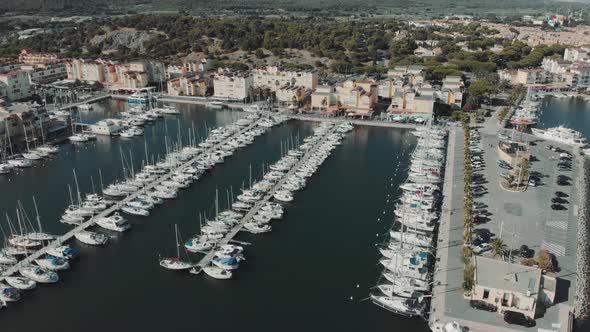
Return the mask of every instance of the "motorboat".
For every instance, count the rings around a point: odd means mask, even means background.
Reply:
[[[233,275],[231,271],[227,270],[224,269],[217,266],[207,266],[202,268],[203,272],[209,276],[215,279],[224,280],[231,279]]]
[[[21,157],[15,157],[17,158],[9,159],[7,161],[8,164],[18,168],[25,168],[32,167],[33,163],[31,160],[25,159]]]
[[[129,206],[123,206],[122,208],[121,206],[121,211],[125,212],[127,214],[135,216],[142,216],[146,217],[150,215],[150,213],[148,210],[140,208]]]
[[[413,317],[424,317],[425,303],[420,303],[418,299],[412,298],[406,298],[398,296],[383,296],[371,295],[370,297],[372,302],[377,305],[385,309],[401,315]]]
[[[96,220],[96,224],[101,227],[108,230],[113,231],[120,232],[124,232],[131,228],[126,219],[116,212],[114,215],[107,217],[100,218]]]
[[[213,247],[213,243],[206,237],[202,236],[198,236],[187,240],[184,244],[184,246],[188,251],[193,252],[201,252],[209,250]]]
[[[18,261],[14,256],[8,253],[6,249],[2,249],[1,251],[0,249],[0,265],[12,265],[17,263]]]
[[[31,290],[36,288],[37,283],[34,281],[30,279],[25,277],[12,276],[10,277],[5,277],[5,279],[6,283],[15,288],[21,290]]]
[[[570,146],[581,147],[586,146],[587,142],[582,133],[566,127],[562,126],[557,126],[559,127],[549,128],[544,130],[536,128],[530,128],[534,136],[544,139],[563,144]]]
[[[281,202],[291,202],[293,199],[293,197],[289,191],[278,191],[273,194],[274,199],[275,199]]]
[[[59,281],[59,277],[57,273],[53,271],[48,270],[38,266],[27,265],[19,268],[19,273],[23,276],[38,283],[55,283]]]
[[[85,244],[92,245],[104,245],[108,242],[108,238],[106,235],[94,232],[84,230],[79,232],[74,235],[77,240]]]
[[[269,232],[271,231],[271,226],[265,224],[261,224],[256,222],[248,222],[243,225],[246,230],[250,232],[255,234]]]
[[[239,268],[239,262],[237,258],[233,257],[214,257],[211,262],[216,266],[220,268],[220,269],[229,270],[235,270]]]
[[[84,223],[85,218],[78,215],[72,214],[63,214],[60,221],[63,223],[71,224],[76,225],[80,225],[83,221]]]
[[[66,259],[48,255],[47,257],[43,258],[36,259],[35,262],[37,265],[48,270],[53,271],[67,270],[70,266],[68,260]]]

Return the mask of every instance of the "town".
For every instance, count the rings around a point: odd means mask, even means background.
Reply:
[[[0,222],[3,239],[0,255],[0,309],[9,326],[46,311],[57,314],[51,306],[66,306],[86,294],[121,311],[136,302],[135,314],[149,309],[149,288],[166,286],[172,294],[162,300],[168,314],[180,309],[189,319],[192,307],[222,320],[211,308],[236,300],[241,309],[223,308],[241,320],[227,323],[226,329],[275,330],[293,313],[308,315],[324,330],[400,328],[415,331],[585,331],[590,325],[590,228],[587,208],[590,90],[590,15],[584,4],[569,4],[527,13],[427,15],[402,20],[395,17],[351,15],[326,18],[291,16],[269,9],[269,16],[194,16],[187,13],[133,13],[112,16],[72,15],[34,20],[7,11],[0,22],[0,179],[6,221]],[[269,311],[255,296],[282,308],[266,325],[248,315]],[[100,298],[111,284],[122,303],[118,305]],[[79,328],[86,319],[80,308],[71,326]],[[109,311],[85,302],[88,309],[104,315]],[[196,298],[178,300],[190,289]],[[42,326],[26,322],[26,331]],[[156,317],[145,319],[155,326],[160,323]],[[125,327],[126,319],[117,317],[115,322]]]

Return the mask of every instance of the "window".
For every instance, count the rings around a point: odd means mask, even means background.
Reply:
[[[489,294],[491,292],[487,289],[484,289],[483,298],[483,299],[487,299],[489,298]]]

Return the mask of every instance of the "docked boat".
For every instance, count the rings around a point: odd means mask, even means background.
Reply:
[[[392,312],[406,316],[413,317],[424,317],[425,311],[425,303],[420,303],[418,299],[410,298],[406,298],[398,296],[383,296],[371,295],[370,297],[372,302],[381,307]]]
[[[8,286],[2,283],[0,283],[0,299],[1,301],[10,302],[15,302],[20,300],[21,296],[17,289],[11,286]]]
[[[578,147],[582,147],[587,145],[587,140],[583,137],[582,133],[566,127],[562,126],[546,129],[531,128],[532,133],[537,137],[547,140],[570,146]]]
[[[35,263],[39,266],[48,270],[53,271],[67,270],[70,266],[68,260],[66,259],[53,256],[52,257],[51,255],[44,258],[40,258],[35,260]]]
[[[172,270],[186,270],[191,268],[194,266],[192,263],[180,260],[180,245],[178,239],[178,229],[176,224],[175,226],[175,237],[177,253],[177,257],[170,257],[161,259],[159,263],[164,268]]]
[[[72,259],[76,257],[78,253],[77,252],[74,248],[68,245],[61,245],[63,246],[52,247],[47,250],[47,254],[50,255],[54,256],[59,258]]]
[[[36,282],[28,278],[24,277],[19,277],[14,276],[10,277],[5,277],[5,279],[6,283],[15,288],[21,290],[31,290],[36,288]]]
[[[108,238],[106,235],[94,232],[84,230],[79,232],[74,235],[77,240],[85,244],[98,246],[99,245],[104,245],[108,242]]]
[[[3,249],[1,250],[0,251],[0,265],[12,265],[17,263],[18,261],[15,257],[7,252],[7,250]]]
[[[117,213],[114,214],[114,215],[107,217],[100,218],[96,220],[96,224],[101,227],[108,230],[118,232],[124,232],[131,228],[126,219]]]
[[[140,208],[128,206],[123,206],[122,208],[121,206],[121,211],[126,213],[127,214],[135,216],[142,216],[146,217],[150,215],[150,213],[148,210]]]
[[[208,276],[209,276],[215,279],[224,280],[226,280],[232,278],[232,272],[228,270],[226,270],[217,266],[207,266],[202,269]]]
[[[23,266],[19,268],[19,273],[23,276],[38,283],[55,283],[59,281],[59,277],[57,273],[37,266],[27,265],[28,266]]]
[[[235,270],[239,268],[239,262],[237,258],[233,257],[214,257],[211,262],[216,266],[222,269],[227,270]]]

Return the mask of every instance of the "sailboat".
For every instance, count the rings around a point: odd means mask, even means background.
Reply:
[[[178,229],[175,223],[175,237],[177,252],[177,256],[175,257],[164,258],[160,260],[159,265],[167,269],[174,270],[185,270],[194,266],[189,262],[185,262],[180,260],[180,246],[178,238]]]
[[[37,223],[38,225],[38,232],[30,232],[26,235],[28,239],[36,241],[50,241],[56,238],[54,237],[56,236],[46,233],[42,232],[42,227],[40,218],[35,198],[33,195],[33,200],[36,216]]]
[[[37,285],[36,282],[28,278],[22,277],[6,277],[5,279],[6,283],[15,288],[21,290],[30,290],[35,289]]]
[[[22,153],[23,158],[30,160],[40,160],[44,158],[44,156],[35,151],[31,151],[29,147],[29,142],[28,140],[26,127],[23,124],[24,135],[25,133],[25,139],[27,150],[27,152],[26,153]]]

